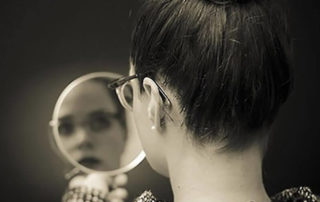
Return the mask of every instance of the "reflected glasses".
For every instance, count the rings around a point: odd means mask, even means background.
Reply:
[[[49,122],[50,126],[56,126],[58,127],[58,131],[61,136],[65,136],[65,137],[74,135],[75,134],[78,127],[82,127],[89,131],[93,133],[97,133],[101,132],[110,128],[114,121],[115,120],[119,120],[120,118],[120,114],[114,114],[103,112],[99,113],[97,113],[93,114],[81,121],[75,121],[72,116],[70,116],[64,117],[59,119],[58,122],[51,121]]]
[[[140,81],[145,77],[147,76],[147,73],[139,73],[130,76],[122,77],[113,81],[111,81],[108,85],[108,87],[112,89],[116,89],[116,91],[120,101],[124,108],[129,109],[127,110],[132,110],[133,100],[133,90],[131,85],[129,81],[136,78]],[[169,99],[161,87],[154,81],[158,88],[161,97],[163,101],[166,106],[171,106],[171,103]]]

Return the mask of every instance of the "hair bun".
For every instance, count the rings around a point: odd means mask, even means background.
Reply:
[[[236,4],[247,3],[254,0],[206,0],[208,1],[218,5],[223,5]]]

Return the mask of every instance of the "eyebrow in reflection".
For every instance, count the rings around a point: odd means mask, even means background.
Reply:
[[[73,117],[72,115],[68,115],[61,117],[58,119],[60,123],[61,122],[72,121]]]
[[[104,111],[103,109],[98,109],[100,110],[97,110],[90,112],[88,116],[91,117],[104,116],[113,117],[117,116],[117,113],[113,113]]]

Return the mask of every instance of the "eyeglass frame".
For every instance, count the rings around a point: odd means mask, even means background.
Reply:
[[[80,127],[85,127],[90,128],[88,129],[92,132],[97,132],[93,130],[95,129],[92,129],[92,126],[90,122],[93,122],[89,120],[84,120],[86,121],[80,121],[72,123],[74,124],[76,128],[77,127],[82,126]],[[103,114],[107,116],[107,117],[112,119],[113,120],[117,120],[119,121],[121,117],[121,113],[119,112],[118,112],[114,114],[108,113]],[[59,131],[59,127],[60,125],[63,121],[58,120],[56,121],[51,120],[49,123],[50,126],[53,127],[58,127],[58,131]],[[59,134],[63,135],[63,134],[59,132]]]
[[[139,82],[140,81],[150,73],[136,73],[136,74],[128,76],[126,76],[116,79],[112,81],[108,84],[108,88],[112,89],[116,89],[123,85],[127,82],[133,79],[138,78]],[[171,106],[171,102],[170,100],[164,91],[155,80],[154,82],[157,86],[160,93],[161,98],[164,100],[164,104],[167,106]]]

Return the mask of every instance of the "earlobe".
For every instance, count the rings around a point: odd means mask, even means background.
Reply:
[[[153,129],[153,130],[157,130],[159,133],[161,130],[161,121],[163,114],[162,112],[163,108],[163,103],[159,92],[158,87],[153,80],[147,77],[143,79],[143,86],[146,93],[149,98],[147,99],[149,100],[147,109],[148,111],[148,117],[151,122]]]

